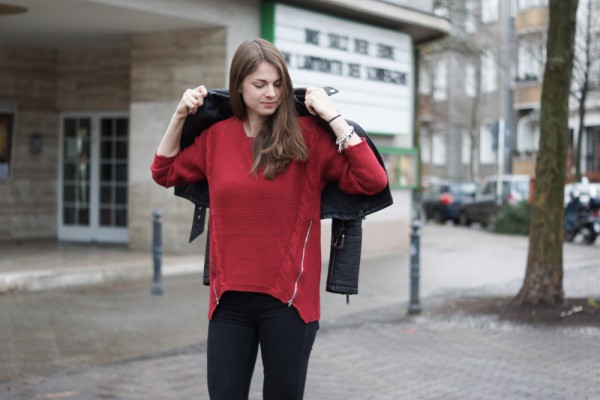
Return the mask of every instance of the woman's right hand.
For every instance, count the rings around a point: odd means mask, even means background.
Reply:
[[[199,108],[203,105],[204,98],[207,97],[208,93],[206,88],[203,84],[194,89],[187,89],[184,93],[176,109],[176,115],[181,118],[184,118],[191,114],[195,114]]]

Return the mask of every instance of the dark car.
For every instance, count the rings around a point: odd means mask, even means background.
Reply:
[[[425,220],[432,219],[439,223],[444,223],[450,220],[457,224],[459,220],[460,206],[465,198],[472,198],[476,191],[477,185],[473,182],[468,182],[462,181],[460,182],[447,181],[441,182],[430,183],[425,189],[421,197],[420,204],[420,211]]]
[[[486,178],[473,198],[463,203],[460,208],[460,214],[459,219],[461,225],[469,226],[472,222],[477,222],[487,226],[501,205],[506,204],[516,204],[522,201],[527,201],[529,197],[531,179],[529,175],[504,175],[502,178],[502,194],[499,202],[497,192],[497,176]]]

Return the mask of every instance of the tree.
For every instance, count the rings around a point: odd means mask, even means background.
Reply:
[[[526,273],[523,284],[516,298],[518,304],[536,304],[541,303],[556,304],[564,301],[563,281],[563,201],[566,170],[566,154],[568,127],[570,87],[573,63],[576,16],[578,0],[549,0],[549,22],[547,40],[547,56],[542,87],[541,118],[541,133],[536,165],[536,176],[534,185],[527,265]]]
[[[581,156],[583,136],[585,126],[586,104],[589,92],[598,88],[598,76],[593,76],[593,72],[598,70],[600,51],[597,41],[597,37],[593,37],[593,27],[598,24],[598,0],[584,0],[578,12],[576,36],[575,41],[575,53],[574,57],[572,94],[578,106],[578,126],[575,151],[573,161],[575,169],[575,181],[581,181]]]
[[[477,0],[435,0],[433,6],[434,14],[448,18],[453,24],[453,31],[450,36],[422,48],[421,74],[429,77],[430,86],[422,88],[423,102],[432,114],[429,136],[441,130],[446,133],[446,147],[455,154],[454,161],[461,165],[446,165],[446,172],[453,178],[464,178],[462,170],[461,147],[455,147],[463,141],[463,132],[468,135],[469,141],[468,156],[469,164],[466,173],[468,179],[476,179],[479,174],[479,147],[481,126],[485,119],[483,107],[485,103],[482,85],[482,57],[497,62],[494,50],[498,45],[498,34],[496,24],[482,23],[482,6]],[[457,65],[463,73],[458,76],[447,77],[448,84],[457,86],[441,88],[435,86],[437,82],[436,76],[439,72],[437,68],[440,63]],[[436,93],[440,90],[452,92],[451,102],[445,99],[436,99]],[[497,70],[506,70],[503,66],[498,65]],[[463,86],[463,92],[459,91],[458,84]]]

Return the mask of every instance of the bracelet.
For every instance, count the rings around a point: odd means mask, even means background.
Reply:
[[[343,144],[349,141],[354,134],[355,133],[354,128],[353,126],[350,126],[350,131],[345,135],[341,137],[337,138],[335,143],[338,145],[338,151],[340,154],[343,150]]]
[[[327,123],[329,124],[335,120],[336,119],[340,117],[341,115],[339,112],[337,115],[330,119]]]

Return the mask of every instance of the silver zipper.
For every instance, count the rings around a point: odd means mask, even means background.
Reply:
[[[302,276],[304,269],[304,265],[305,253],[309,237],[313,222],[314,221],[310,220],[305,239],[304,246],[303,246],[301,262],[300,267],[300,271],[295,282],[293,295],[292,296],[288,302],[288,307],[292,307],[293,301],[297,294],[298,290],[298,284],[301,276]]]
[[[216,305],[219,305],[219,298],[216,291],[216,287],[213,286],[213,290],[215,297],[216,301]]]
[[[216,287],[214,283],[214,281],[212,284],[213,290],[215,297],[216,301],[216,305],[219,305],[219,298],[216,291]],[[209,258],[209,272],[210,270],[210,266],[212,266],[212,258]]]

